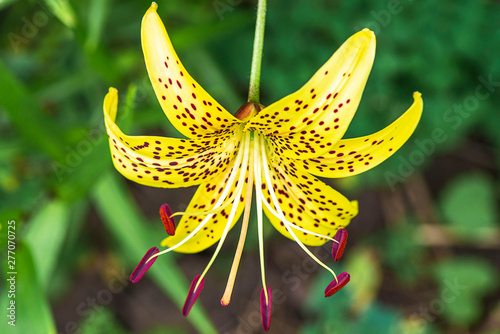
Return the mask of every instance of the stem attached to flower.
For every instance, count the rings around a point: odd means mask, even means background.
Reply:
[[[251,70],[249,90],[248,101],[254,103],[259,103],[260,78],[261,68],[262,55],[264,39],[265,22],[266,10],[266,0],[259,0],[258,3],[257,15],[253,50]]]
[[[246,195],[245,200],[245,204],[244,215],[239,239],[236,251],[228,280],[225,291],[221,300],[221,304],[225,306],[229,305],[234,285],[237,272],[245,242],[247,233],[250,215],[252,199],[253,181],[253,159],[254,157],[253,150],[250,150],[249,155],[249,169]]]

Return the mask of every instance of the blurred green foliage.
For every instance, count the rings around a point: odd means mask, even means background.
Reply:
[[[488,238],[491,232],[495,227],[499,220],[497,208],[495,201],[495,189],[493,181],[488,175],[471,173],[457,179],[442,191],[442,202],[443,214],[446,222],[452,227],[455,234],[466,242],[476,242]]]
[[[378,47],[375,62],[358,113],[348,131],[347,137],[375,133],[398,117],[411,103],[411,93],[416,90],[422,92],[425,104],[423,117],[413,137],[390,160],[366,173],[338,182],[351,197],[373,189],[407,189],[406,183],[424,175],[431,192],[433,220],[421,212],[406,212],[365,233],[360,226],[355,246],[345,256],[343,267],[350,272],[353,281],[333,298],[324,299],[322,290],[331,278],[321,275],[315,278],[303,307],[288,314],[303,316],[300,333],[386,333],[495,332],[489,324],[493,302],[499,296],[497,257],[500,236],[498,214],[499,193],[500,117],[498,110],[500,80],[498,2],[491,0],[440,1],[334,0],[269,1],[262,73],[262,103],[266,106],[299,88],[350,35],[366,26],[376,32]],[[153,226],[137,206],[126,183],[112,168],[102,117],[102,100],[110,85],[120,90],[120,126],[133,134],[156,132],[179,136],[161,112],[146,75],[140,45],[140,21],[151,1],[75,0],[0,0],[0,248],[7,251],[8,239],[7,222],[16,220],[16,248],[18,333],[55,333],[68,329],[57,328],[53,311],[75,286],[75,277],[88,269],[97,253],[113,254],[115,265],[130,272],[147,248],[159,241]],[[234,112],[245,101],[252,49],[255,1],[217,0],[226,6],[216,7],[217,1],[159,1],[159,10],[179,54],[192,76],[229,110]],[[182,305],[189,283],[172,256],[158,261],[150,276],[155,286],[177,306]],[[128,333],[124,319],[105,308],[91,317],[77,319],[76,327],[83,333]],[[181,322],[170,328],[152,325],[146,333],[218,332],[200,302],[187,319],[193,327]],[[448,283],[456,279],[467,287],[438,313],[436,308]],[[404,302],[388,302],[388,285],[396,284]],[[430,225],[441,239],[427,238],[423,227]],[[92,238],[96,223],[105,245]],[[1,281],[6,279],[6,256],[2,258]],[[1,333],[13,332],[3,319],[0,323]],[[2,285],[2,308],[7,302],[6,285]],[[426,295],[418,293],[426,286]],[[247,247],[253,253],[255,244]]]

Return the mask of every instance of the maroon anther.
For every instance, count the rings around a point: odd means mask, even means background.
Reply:
[[[134,283],[137,283],[149,269],[153,264],[156,261],[157,257],[155,257],[148,262],[147,260],[152,256],[158,253],[159,253],[159,249],[156,247],[151,247],[146,253],[130,276],[130,281]]]
[[[161,219],[167,233],[168,234],[172,236],[175,234],[175,222],[173,217],[171,217],[172,213],[172,212],[168,204],[163,204],[160,208],[160,213]]]
[[[336,293],[350,281],[350,276],[347,272],[343,272],[337,276],[337,279],[332,280],[330,284],[326,287],[325,292],[325,297],[329,297]]]
[[[342,256],[345,248],[348,235],[347,231],[342,228],[337,231],[337,232],[334,238],[335,241],[333,242],[332,251],[332,256],[334,259],[334,261],[339,261]]]
[[[266,298],[264,288],[262,288],[260,302],[261,300],[261,309],[262,325],[264,330],[268,331],[270,327],[271,315],[272,297],[272,293],[270,287],[267,287],[268,301],[266,304]]]
[[[197,289],[195,291],[195,288],[197,284],[200,277],[200,275],[197,275],[192,282],[192,283],[182,310],[182,314],[186,316],[188,315],[192,307],[196,301],[203,288],[204,284],[204,277],[201,281]]]

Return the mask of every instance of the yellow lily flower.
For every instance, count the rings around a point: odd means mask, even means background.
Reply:
[[[114,167],[128,179],[147,186],[173,188],[200,185],[185,212],[173,214],[167,206],[161,206],[162,219],[170,236],[160,244],[169,247],[161,252],[156,248],[150,249],[130,278],[137,282],[159,255],[173,250],[184,253],[196,253],[204,250],[218,242],[214,255],[204,272],[193,281],[183,312],[187,314],[202,289],[205,275],[218,253],[229,231],[245,212],[240,240],[222,305],[228,305],[245,237],[253,191],[255,189],[263,287],[261,298],[264,329],[269,329],[271,302],[271,290],[266,286],[263,260],[263,240],[262,236],[263,212],[280,233],[296,242],[316,261],[332,273],[334,277],[324,294],[330,296],[347,283],[350,276],[346,273],[339,274],[339,279],[332,270],[313,255],[306,246],[318,246],[333,240],[333,257],[338,261],[344,249],[347,233],[344,228],[358,212],[358,205],[315,177],[335,178],[352,176],[371,169],[388,158],[407,141],[413,132],[421,116],[423,105],[420,93],[415,91],[413,104],[401,117],[379,132],[359,138],[347,139],[342,138],[358,107],[375,55],[375,37],[372,31],[365,29],[351,36],[300,90],[266,107],[248,102],[233,116],[208,94],[188,73],[177,56],[162,22],[157,13],[157,6],[154,2],[142,20],[142,45],[147,69],[158,100],[167,118],[187,139],[146,136],[126,136],[115,123],[118,98],[117,89],[111,88],[104,101],[104,113]],[[175,215],[183,215],[175,228],[174,219]]]

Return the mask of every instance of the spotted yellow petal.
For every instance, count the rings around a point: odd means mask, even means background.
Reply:
[[[375,36],[372,31],[365,29],[350,37],[301,89],[262,110],[247,123],[246,128],[255,129],[262,133],[267,135],[277,153],[290,158],[305,159],[313,158],[329,151],[331,146],[341,139],[349,125],[357,109],[370,71],[373,63],[375,51]]]
[[[174,49],[164,26],[156,11],[157,4],[153,3],[143,18],[141,34],[142,38],[142,46],[146,65],[153,88],[164,112],[172,124],[183,134],[189,138],[199,138],[206,137],[233,127],[241,122],[228,112],[203,89],[188,73],[180,61]]]
[[[244,195],[246,192],[247,180],[245,177],[241,196],[235,199],[221,211],[212,215],[208,220],[204,227],[181,246],[175,249],[176,252],[187,253],[196,253],[202,251],[216,243],[221,237],[228,220],[233,203],[238,202],[236,212],[231,224],[231,229],[242,214],[244,207]],[[222,193],[230,178],[231,168],[214,178],[209,182],[201,184],[197,190],[185,212],[192,213],[205,212],[213,209]],[[176,229],[174,236],[168,237],[162,241],[161,247],[170,247],[174,246],[183,240],[199,226],[207,216],[201,215],[183,215]],[[239,180],[235,178],[231,185],[230,191],[227,198],[231,198],[236,192]],[[237,168],[241,168],[241,164],[239,164]]]
[[[179,139],[155,136],[126,136],[115,123],[117,111],[118,95],[116,89],[111,88],[105,98],[103,109],[104,109],[105,123],[109,139],[112,158],[115,168],[126,177],[131,180],[144,185],[167,188],[184,187],[200,184],[213,178],[227,170],[236,155],[241,136],[235,135],[232,131],[228,131],[223,135],[205,139]]]
[[[275,157],[275,161],[269,169],[272,185],[281,209],[288,222],[314,233],[333,238],[337,229],[345,227],[358,212],[357,202],[349,200],[326,184],[313,176],[302,172],[287,164],[279,157]],[[317,246],[324,244],[327,239],[293,229],[294,234],[306,245]],[[273,225],[277,230],[288,238],[293,239],[285,227],[283,220],[272,214],[265,205],[263,209]],[[263,182],[261,186],[265,201],[272,204],[272,199],[267,184]]]
[[[310,173],[318,176],[332,178],[345,177],[355,175],[366,171],[376,166],[387,159],[403,145],[413,133],[420,119],[423,107],[423,101],[419,92],[414,92],[414,101],[410,108],[399,118],[391,124],[382,130],[374,134],[362,137],[350,139],[344,139],[339,142],[323,155],[314,159],[296,160],[294,162],[297,166]]]

